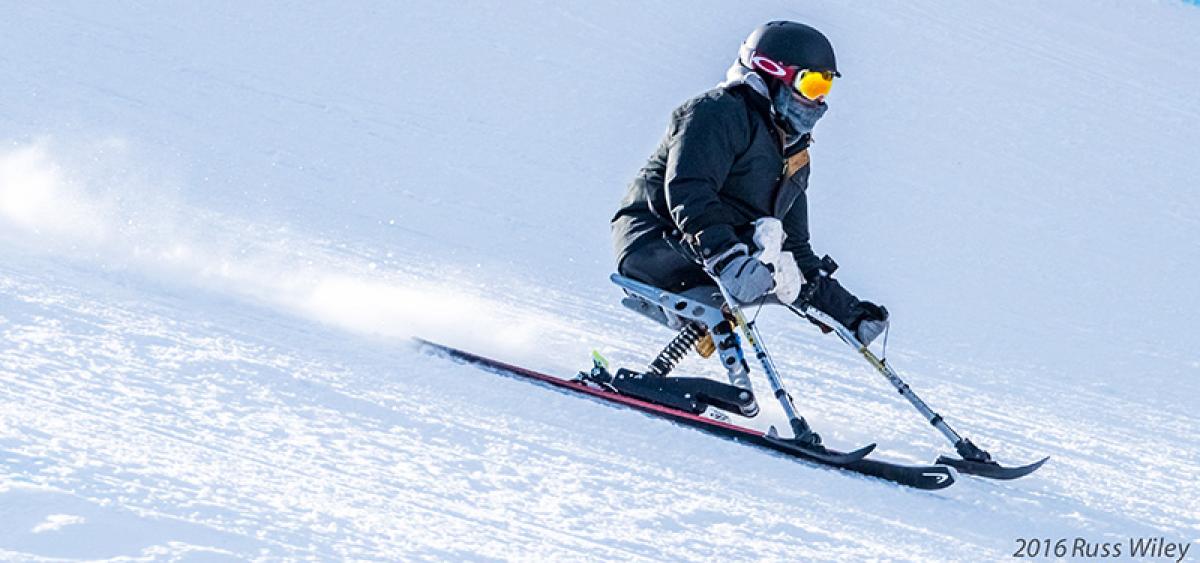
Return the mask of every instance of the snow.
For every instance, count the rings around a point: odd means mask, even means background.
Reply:
[[[0,22],[0,324],[0,559],[778,559],[1001,559],[1017,550],[1016,538],[1200,539],[1196,401],[1200,394],[1197,304],[1200,117],[1193,100],[1200,87],[1200,9],[1184,2],[947,4],[924,1],[882,4],[666,2],[637,8],[536,2],[429,4],[364,3],[125,5],[72,2],[7,4]],[[607,278],[612,268],[607,222],[632,175],[657,143],[673,106],[721,80],[742,36],[774,17],[807,21],[832,37],[843,69],[817,133],[810,205],[816,248],[837,258],[845,285],[888,306],[895,316],[888,357],[917,390],[956,427],[1009,464],[1053,456],[1040,472],[1014,483],[964,478],[948,490],[928,494],[783,459],[670,424],[424,355],[409,340],[417,335],[566,376],[585,366],[592,347],[619,364],[637,366],[671,335],[622,309]],[[778,310],[765,310],[759,323],[803,412],[832,445],[878,442],[880,458],[927,463],[948,447],[888,386],[838,343]],[[720,368],[691,358],[680,369],[720,378]],[[780,423],[774,407],[753,424]]]
[[[65,514],[52,514],[47,516],[43,522],[34,527],[31,531],[35,534],[60,530],[66,526],[83,523],[86,520],[81,516]]]

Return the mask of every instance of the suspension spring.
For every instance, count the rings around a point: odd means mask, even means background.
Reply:
[[[674,368],[689,352],[695,344],[705,333],[705,329],[695,323],[689,323],[675,336],[649,365],[647,374],[666,377]]]

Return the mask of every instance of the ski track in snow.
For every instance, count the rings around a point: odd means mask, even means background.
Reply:
[[[194,552],[296,557],[465,558],[747,558],[857,559],[888,552],[919,559],[969,553],[1003,557],[1013,538],[1035,530],[1044,535],[1190,534],[1196,531],[1193,458],[1157,458],[1147,471],[1142,454],[1179,446],[1137,434],[1142,412],[1116,413],[1106,426],[1064,412],[1054,417],[1029,409],[1002,414],[971,404],[972,391],[953,378],[926,393],[974,416],[954,421],[994,444],[1005,460],[1031,459],[1042,452],[1055,457],[1038,478],[1005,484],[966,479],[943,493],[922,493],[765,454],[661,421],[423,355],[409,345],[334,335],[257,308],[213,305],[170,298],[148,303],[109,280],[69,291],[39,283],[34,275],[4,270],[1,366],[4,519],[11,525],[0,543],[19,556],[173,556]],[[906,425],[902,404],[863,381],[868,374],[844,357],[816,362],[784,362],[784,369],[807,367],[831,383],[804,397],[817,428],[852,422],[861,434],[828,436],[835,444],[878,437],[884,456],[926,462],[940,447],[918,420]],[[45,534],[33,531],[52,512],[79,516],[84,522]],[[1154,427],[1184,431],[1188,420],[1164,415]],[[580,337],[606,319],[572,318]],[[632,354],[639,346],[631,336],[609,353]],[[779,347],[817,352],[817,343],[802,340]],[[803,376],[789,383],[804,392],[817,386]],[[1097,406],[1086,394],[1073,404],[1082,412]],[[861,402],[851,413],[839,406]]]
[[[1199,311],[1171,299],[1174,279],[1196,274],[1194,194],[1181,188],[1200,172],[1190,153],[1200,117],[1186,100],[1200,85],[1200,67],[1151,37],[1097,52],[1093,39],[1105,30],[1069,3],[1045,5],[1015,33],[1028,8],[1001,6],[815,6],[803,14],[784,1],[749,11],[711,3],[680,28],[677,4],[640,8],[635,21],[613,8],[532,3],[538,32],[573,46],[531,54],[532,20],[513,7],[296,7],[297,11],[128,8],[102,13],[84,3],[16,6],[0,30],[13,44],[0,69],[15,85],[0,94],[0,125],[10,140],[0,152],[0,560],[66,559],[709,560],[1007,560],[1022,537],[1123,541],[1133,536],[1200,539],[1196,337],[1180,328]],[[895,278],[888,302],[919,320],[944,322],[947,348],[926,334],[894,335],[890,360],[933,407],[1005,463],[1053,457],[1041,471],[1016,483],[963,478],[945,492],[919,492],[765,453],[652,418],[423,354],[408,338],[417,335],[566,377],[583,367],[593,346],[621,365],[638,365],[670,335],[623,310],[603,278],[609,267],[606,222],[622,185],[661,131],[660,113],[714,81],[731,52],[720,40],[779,14],[812,21],[840,38],[861,82],[840,89],[814,182],[877,184],[876,170],[911,202],[875,191],[813,201],[832,216],[884,202],[896,216],[873,216],[892,240],[868,276],[878,241],[824,231],[834,219],[816,217],[817,235],[857,258],[845,274],[874,294]],[[890,388],[838,342],[777,310],[762,311],[768,341],[805,415],[833,446],[879,442],[878,457],[923,464],[949,448]],[[1003,117],[1022,112],[1029,124],[1096,132],[1095,107],[1111,109],[1109,91],[1082,88],[1108,77],[1113,68],[1165,68],[1165,87],[1133,86],[1144,104],[1128,121],[1127,170],[1112,168],[1070,134],[1031,149],[1015,141],[1026,126]],[[1153,312],[1152,323],[1119,309],[1081,311],[1069,293],[1038,327],[1003,309],[1005,302],[1057,306],[1037,290],[1014,290],[997,265],[1038,272],[1037,283],[1095,300],[1114,271],[1133,263],[1150,286],[1125,300]],[[407,63],[360,53],[425,52],[439,29],[467,43],[441,54],[454,64],[419,67],[426,84],[456,84],[447,68],[470,66],[490,96],[461,91],[412,92]],[[923,67],[889,62],[882,44],[917,22],[928,23],[924,39],[896,52],[952,65],[959,79],[927,93],[898,72]],[[978,67],[1001,73],[1045,68],[1046,107],[1017,107],[975,78]],[[1199,10],[1158,5],[1142,20],[1121,6],[1094,7],[1100,18],[1181,40]],[[1015,186],[991,204],[954,200],[963,176],[985,193],[1011,177],[990,157],[998,151],[1042,187]],[[961,96],[960,105],[943,104],[917,147],[893,142],[914,129],[902,101]],[[1064,338],[1024,361],[988,362],[963,350],[1016,347],[1057,331]],[[926,297],[941,277],[995,297],[996,304]],[[673,60],[682,44],[688,55],[649,82],[636,64],[650,48]],[[542,124],[577,120],[579,108],[608,108],[586,136]],[[1088,187],[1105,178],[1142,185],[1141,199]],[[956,159],[916,177],[899,173],[929,159],[921,150]],[[678,369],[722,379],[719,368],[692,357]],[[1090,213],[1134,240],[1109,239],[1082,217]],[[925,215],[959,227],[961,240],[930,230]],[[777,405],[766,404],[753,425],[783,424]],[[999,248],[1025,232],[1060,255],[1034,245]],[[544,84],[569,102],[553,102],[530,85]],[[971,245],[985,244],[996,254],[985,261]],[[1018,207],[1031,210],[1023,221],[1004,215]],[[881,97],[872,79],[896,89]],[[869,156],[885,145],[892,159]]]

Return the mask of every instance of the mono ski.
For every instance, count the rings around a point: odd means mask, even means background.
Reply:
[[[848,453],[822,447],[818,449],[795,441],[778,437],[773,428],[767,433],[705,416],[699,413],[672,406],[665,406],[623,394],[617,391],[594,385],[581,378],[572,380],[545,374],[448,346],[417,338],[419,345],[432,353],[478,367],[486,371],[547,384],[560,390],[582,394],[614,405],[633,408],[649,415],[667,419],[712,434],[814,463],[874,477],[910,487],[928,490],[944,489],[955,482],[955,472],[945,465],[905,465],[865,458],[874,448],[873,444]]]

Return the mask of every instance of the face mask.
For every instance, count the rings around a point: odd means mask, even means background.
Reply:
[[[788,135],[790,141],[812,131],[818,121],[828,109],[827,103],[806,104],[797,100],[789,88],[779,88],[774,97],[774,107],[785,123],[785,131]]]

